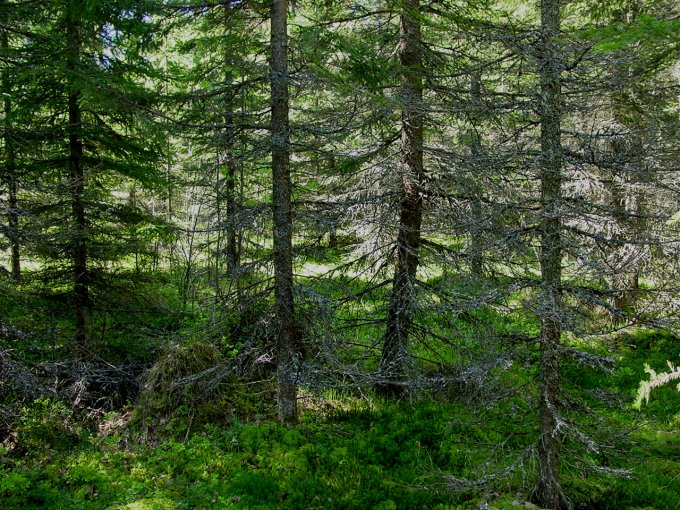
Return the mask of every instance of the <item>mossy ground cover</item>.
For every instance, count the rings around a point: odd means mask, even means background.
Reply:
[[[431,508],[467,498],[463,495],[453,498],[444,491],[432,491],[422,485],[422,478],[438,472],[440,465],[452,466],[459,471],[464,470],[469,450],[458,447],[472,438],[464,439],[465,431],[448,423],[442,409],[434,405],[390,406],[379,409],[348,410],[320,420],[308,412],[299,426],[291,428],[272,423],[246,424],[234,422],[228,426],[208,426],[183,441],[169,440],[154,447],[144,446],[124,448],[120,436],[103,439],[92,436],[75,448],[56,451],[34,451],[29,459],[12,459],[3,469],[3,508],[291,508],[385,508]]]
[[[509,390],[504,399],[473,403],[453,392],[431,392],[397,404],[374,399],[369,390],[353,393],[303,388],[304,410],[299,426],[287,427],[276,424],[272,381],[258,385],[228,379],[232,393],[217,392],[209,397],[201,385],[180,386],[160,400],[139,400],[133,419],[125,420],[126,410],[113,413],[106,422],[119,425],[94,429],[87,417],[79,416],[62,403],[42,399],[26,405],[16,430],[0,447],[0,509],[15,510],[32,508],[132,510],[219,509],[431,509],[516,508],[529,500],[536,477],[536,459],[531,449],[536,440],[536,370],[516,361],[499,382]],[[609,443],[604,455],[566,443],[563,470],[564,488],[577,509],[674,509],[680,507],[680,393],[671,385],[653,390],[650,402],[637,412],[632,406],[646,364],[659,371],[666,369],[666,361],[680,361],[680,341],[671,335],[645,331],[616,336],[591,348],[601,355],[613,355],[618,365],[610,375],[572,362],[563,364],[563,377],[570,417],[596,438]],[[173,351],[174,373],[167,365],[161,374],[179,380],[206,367],[189,363],[197,350],[178,350]],[[532,322],[511,319],[501,331],[531,333]],[[231,355],[220,344],[206,351],[208,361]],[[572,462],[572,453],[590,458],[588,463]],[[483,323],[498,322],[491,314],[476,318]],[[628,470],[626,476],[614,476],[605,470]],[[475,485],[479,479],[490,480],[489,484]]]
[[[261,509],[471,509],[488,504],[488,508],[517,508],[530,498],[536,460],[529,454],[519,467],[487,486],[452,493],[452,480],[475,480],[505,470],[535,439],[535,416],[524,398],[513,397],[491,407],[423,399],[395,404],[333,392],[308,398],[299,426],[281,426],[270,420],[248,423],[234,419],[229,423],[206,424],[183,438],[186,422],[175,421],[173,437],[135,445],[131,429],[104,437],[71,427],[70,434],[59,435],[60,425],[43,420],[44,416],[67,423],[71,419],[64,407],[42,403],[42,410],[27,412],[22,426],[28,446],[20,457],[5,451],[1,459],[0,506],[5,509],[51,508],[60,509]],[[564,370],[567,384],[580,379],[584,399],[596,385],[625,395],[620,408],[602,406],[598,411],[608,425],[615,421],[618,430],[630,430],[619,444],[625,446],[606,463],[608,468],[629,468],[629,475],[616,477],[604,472],[582,472],[565,465],[563,482],[576,508],[665,510],[676,508],[680,498],[680,413],[680,394],[673,388],[656,389],[649,406],[639,413],[630,407],[639,380],[644,377],[640,361],[655,362],[677,349],[669,337],[640,335],[628,344],[619,345],[619,367],[613,374],[593,376],[573,366]]]

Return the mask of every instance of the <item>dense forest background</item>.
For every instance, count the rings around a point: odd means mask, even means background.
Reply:
[[[558,1],[345,0],[0,0],[0,507],[143,509],[214,508],[532,508],[671,509],[680,504],[680,392],[676,391],[680,350],[680,10],[673,0]]]

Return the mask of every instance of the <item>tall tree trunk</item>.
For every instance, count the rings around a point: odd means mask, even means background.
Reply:
[[[11,272],[13,278],[17,280],[21,278],[21,262],[19,222],[18,187],[17,180],[14,174],[16,166],[15,154],[13,150],[8,147],[7,171],[8,193],[9,202],[8,223],[9,235],[11,252],[10,256]]]
[[[472,228],[470,233],[471,237],[469,244],[470,265],[472,274],[479,277],[483,274],[484,251],[483,249],[484,243],[482,235],[483,231],[481,223],[483,220],[483,212],[480,187],[473,176],[473,182],[471,188],[473,194],[471,212]],[[472,118],[473,122],[480,117],[478,111],[481,106],[481,71],[475,69],[471,74],[470,93],[474,111]],[[478,126],[473,125],[471,129],[471,135],[470,148],[473,168],[480,163],[482,148],[481,138],[478,131]]]
[[[219,141],[217,163],[216,188],[216,201],[218,221],[218,227],[216,257],[216,287],[220,296],[221,291],[219,282],[222,252],[222,228],[223,224],[222,209],[222,200],[225,200],[226,224],[224,228],[224,235],[226,239],[225,254],[227,273],[234,278],[237,274],[240,263],[240,256],[238,242],[238,226],[236,220],[238,205],[237,181],[241,165],[236,156],[236,141],[234,123],[234,98],[229,98],[225,104],[224,120],[226,127],[222,137]],[[228,51],[225,60],[225,65],[228,70],[225,74],[225,86],[233,87],[233,76],[230,70],[235,64],[234,59]],[[226,178],[223,186],[222,181],[222,160],[226,168]],[[225,7],[225,24],[229,15],[229,10]]]
[[[3,178],[7,184],[8,192],[8,237],[10,244],[10,258],[11,274],[15,279],[19,279],[21,275],[20,242],[19,235],[18,188],[16,174],[16,153],[12,133],[12,109],[11,96],[12,90],[9,67],[4,67],[2,74],[2,91],[4,96],[3,107],[4,111],[5,131],[4,137],[6,170]],[[7,29],[3,29],[0,35],[0,46],[5,54],[9,49],[9,38]]]
[[[541,28],[542,34],[540,68],[540,87],[541,159],[540,177],[541,189],[541,238],[540,265],[542,284],[540,300],[541,320],[540,345],[540,418],[538,500],[541,506],[553,509],[565,508],[565,500],[559,480],[559,455],[560,449],[558,405],[560,382],[561,299],[562,259],[561,219],[562,191],[561,106],[561,58],[557,39],[560,32],[560,0],[541,0]]]
[[[395,271],[379,369],[378,392],[388,396],[399,396],[403,391],[403,382],[409,336],[416,304],[415,283],[419,260],[419,251],[421,240],[422,204],[421,186],[423,175],[423,76],[420,23],[418,19],[420,0],[403,0],[400,21],[400,33],[401,39],[398,52],[401,66],[402,89],[401,182],[401,197]]]
[[[287,0],[274,0],[271,9],[271,51],[270,70],[272,111],[271,112],[271,140],[273,187],[274,257],[275,285],[275,307],[278,330],[276,346],[278,381],[278,412],[280,421],[288,423],[297,421],[297,387],[298,353],[296,353],[296,329],[293,287],[292,219],[289,129],[289,101],[287,57],[288,40],[287,31],[287,16],[288,4]]]
[[[228,225],[226,235],[226,251],[227,269],[229,274],[233,275],[237,274],[240,263],[240,259],[238,247],[238,233],[236,221],[236,215],[238,207],[237,200],[236,179],[237,169],[232,156],[230,156],[231,160],[228,164],[227,169],[226,192],[226,209]]]
[[[88,274],[87,231],[84,193],[85,189],[85,176],[83,166],[83,146],[80,139],[81,123],[81,112],[79,102],[80,94],[75,83],[75,75],[78,71],[81,50],[80,41],[80,22],[77,16],[78,6],[73,2],[69,2],[66,20],[68,54],[67,61],[67,68],[70,74],[71,83],[68,92],[68,114],[70,190],[73,227],[71,253],[73,271],[75,302],[76,341],[78,348],[84,348],[87,344],[89,339],[88,328],[88,320],[90,305]]]
[[[238,246],[238,228],[236,216],[238,209],[237,177],[240,173],[240,163],[235,156],[235,138],[233,134],[234,128],[230,127],[231,133],[228,138],[226,154],[227,159],[226,163],[227,171],[225,186],[226,211],[227,217],[226,240],[226,254],[227,270],[230,275],[236,275],[240,264],[240,256]],[[228,126],[233,126],[234,122],[233,104],[229,103],[227,113],[227,122]]]
[[[335,249],[339,247],[339,242],[337,232],[339,222],[339,218],[337,213],[334,207],[331,207],[331,210],[329,212],[328,227],[329,235],[328,247],[331,249]],[[331,155],[328,160],[326,165],[329,170],[329,172],[333,172],[336,166],[336,162],[335,157]]]
[[[236,214],[238,209],[237,190],[237,176],[240,172],[241,162],[235,157],[236,149],[236,140],[234,123],[234,107],[236,96],[229,98],[226,105],[225,120],[227,131],[225,139],[225,152],[227,172],[225,186],[226,212],[227,216],[226,239],[226,253],[227,271],[231,275],[236,277],[240,263],[240,255],[238,247],[238,226],[236,220]],[[232,51],[228,50],[225,56],[225,66],[227,70],[225,74],[225,85],[233,87],[233,74],[231,70],[236,64]],[[231,12],[230,7],[225,5],[224,13],[226,26]]]
[[[219,134],[216,136],[217,146],[215,153],[215,182],[214,186],[215,198],[215,219],[217,227],[216,232],[214,259],[214,284],[215,294],[219,301],[221,301],[222,295],[220,278],[221,277],[222,226],[223,221],[222,210],[222,175],[221,152],[219,142],[220,138]]]

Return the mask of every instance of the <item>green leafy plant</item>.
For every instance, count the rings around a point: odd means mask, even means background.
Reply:
[[[80,434],[83,430],[73,411],[62,402],[52,400],[48,398],[39,398],[31,405],[23,409],[16,432],[18,439],[18,448],[33,452],[46,452],[53,448],[62,448],[76,444]]]

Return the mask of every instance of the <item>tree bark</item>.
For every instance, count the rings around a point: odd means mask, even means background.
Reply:
[[[241,174],[241,165],[236,156],[236,140],[234,124],[234,98],[228,98],[225,104],[225,111],[224,118],[226,126],[223,137],[219,139],[216,182],[216,204],[218,225],[216,257],[216,287],[219,296],[221,292],[219,279],[221,265],[220,261],[222,254],[222,200],[225,200],[226,224],[224,228],[224,236],[226,240],[224,251],[227,273],[236,280],[238,287],[238,269],[240,265],[240,254],[238,240],[238,228],[236,216],[239,206],[237,185],[238,178]],[[230,69],[235,65],[234,59],[229,50],[225,56],[225,65],[228,69],[225,73],[225,86],[233,87],[233,74]],[[223,154],[226,177],[222,185],[222,167],[220,154]],[[228,20],[229,10],[225,6],[225,25]]]
[[[240,256],[238,246],[238,227],[236,217],[239,205],[237,195],[237,176],[240,172],[240,165],[236,160],[234,156],[234,139],[233,135],[229,135],[228,147],[226,152],[227,162],[227,172],[225,185],[226,211],[227,217],[226,240],[226,254],[227,270],[230,275],[236,275],[240,264]],[[233,125],[233,106],[230,104],[227,111],[228,125]]]
[[[469,246],[470,266],[472,274],[478,277],[483,275],[484,252],[483,229],[481,223],[483,220],[483,210],[481,198],[481,190],[473,175],[472,191],[473,195],[471,208],[473,227],[470,232],[471,236]],[[471,74],[470,93],[474,111],[472,118],[473,121],[479,118],[479,110],[481,103],[481,72],[475,69]],[[482,147],[481,138],[477,130],[477,126],[473,125],[471,129],[471,135],[470,148],[472,160],[472,166],[479,165],[479,161],[482,151]]]
[[[66,20],[67,40],[67,68],[70,74],[71,82],[68,91],[68,117],[70,190],[73,227],[71,253],[73,271],[75,302],[76,341],[77,347],[81,349],[85,347],[89,341],[88,326],[88,320],[90,305],[90,298],[88,276],[87,230],[85,204],[85,176],[83,166],[83,145],[80,138],[81,124],[81,111],[79,103],[80,94],[74,82],[75,75],[78,71],[81,50],[80,41],[80,21],[77,14],[78,7],[74,2],[69,2]]]
[[[403,0],[400,21],[400,42],[398,51],[401,67],[402,90],[401,163],[401,196],[395,270],[379,369],[379,380],[376,388],[378,392],[387,396],[398,396],[404,392],[403,383],[409,335],[416,306],[415,283],[419,260],[419,251],[421,240],[422,204],[421,186],[423,175],[423,76],[420,23],[417,17],[420,9],[420,0]]]
[[[12,132],[12,107],[11,96],[12,90],[9,67],[5,67],[2,74],[2,89],[4,97],[3,106],[4,111],[5,131],[4,139],[6,171],[4,177],[8,190],[8,210],[7,214],[8,226],[8,237],[10,244],[10,258],[11,274],[15,279],[19,279],[21,275],[20,240],[19,231],[18,187],[16,175],[16,154]],[[9,50],[9,38],[7,29],[3,29],[0,35],[0,46],[5,53]]]
[[[541,160],[540,177],[541,193],[541,238],[540,265],[542,284],[540,300],[541,320],[540,343],[540,435],[538,448],[539,458],[538,501],[541,506],[553,509],[565,508],[565,500],[559,479],[560,423],[557,410],[560,388],[560,347],[562,323],[561,318],[562,241],[561,206],[563,202],[562,189],[561,104],[561,61],[558,40],[560,29],[560,0],[541,0],[541,30],[542,34],[540,66],[540,88]]]
[[[338,238],[337,231],[339,224],[339,218],[336,210],[332,208],[329,215],[329,226],[328,224],[329,236],[328,247],[331,249],[335,249],[339,247],[339,242]],[[336,161],[334,156],[332,156],[328,160],[327,167],[332,173],[336,166]]]
[[[238,247],[238,233],[236,215],[239,205],[237,199],[237,176],[240,172],[241,163],[237,161],[235,154],[236,138],[234,124],[234,110],[235,96],[227,100],[225,119],[228,131],[225,138],[226,145],[225,150],[227,176],[226,174],[225,191],[227,220],[226,235],[226,251],[227,273],[233,276],[237,275],[240,262],[240,255]],[[225,76],[225,85],[233,87],[233,74],[231,70],[236,64],[232,51],[228,50],[225,56],[225,65],[227,69]],[[230,8],[225,5],[224,13],[226,25],[230,14]]]
[[[275,286],[275,307],[278,330],[276,345],[276,351],[278,382],[278,414],[280,422],[289,423],[297,421],[297,387],[298,353],[296,353],[296,329],[293,287],[292,218],[289,128],[289,101],[287,57],[288,40],[287,31],[287,16],[288,4],[287,0],[274,0],[271,9],[271,52],[270,69],[271,91],[271,142],[273,186],[274,258]]]
[[[12,150],[8,148],[9,155],[7,160],[9,205],[8,220],[8,224],[11,254],[10,253],[11,274],[16,281],[21,278],[21,260],[19,224],[18,186],[16,176],[14,175],[15,167],[15,154]]]

